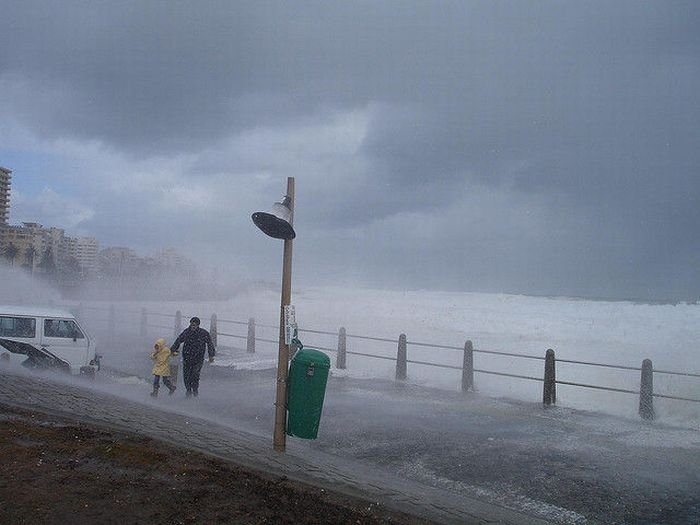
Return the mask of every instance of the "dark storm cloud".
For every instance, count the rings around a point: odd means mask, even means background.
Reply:
[[[68,134],[82,138],[96,138],[116,147],[141,153],[162,149],[192,148],[219,136],[236,125],[230,122],[232,101],[253,87],[250,71],[252,48],[246,41],[250,36],[250,25],[245,16],[218,10],[212,13],[193,5],[166,3],[121,2],[65,3],[58,9],[47,9],[45,3],[18,3],[5,19],[11,22],[2,34],[4,72],[26,78],[28,83],[41,83],[46,98],[38,100],[43,106],[23,108],[48,135]],[[55,95],[63,104],[53,105]]]
[[[245,163],[208,150],[225,149],[226,140],[260,129],[323,123],[332,114],[364,110],[368,116],[366,135],[356,152],[365,169],[348,184],[338,182],[342,168],[328,161],[329,184],[313,179],[313,210],[307,210],[308,228],[332,231],[377,224],[408,211],[430,215],[458,209],[465,203],[494,218],[475,233],[472,215],[457,215],[419,243],[411,228],[399,229],[407,244],[392,236],[385,259],[406,251],[415,276],[443,255],[440,277],[447,286],[469,286],[475,278],[516,291],[614,289],[616,294],[673,294],[685,287],[691,295],[700,293],[700,284],[687,268],[700,265],[700,127],[700,8],[696,2],[521,2],[63,2],[53,9],[44,2],[5,2],[0,29],[0,82],[13,92],[13,117],[44,137],[96,140],[110,149],[135,158],[185,153],[202,157],[192,175],[226,172],[234,163],[242,173],[266,171],[271,163]],[[528,205],[540,218],[538,234],[527,240],[498,240],[524,220]],[[497,210],[477,196],[495,191],[510,195],[517,203],[501,199]],[[461,257],[459,245],[483,250],[479,262]],[[495,241],[484,240],[482,232],[493,232]],[[433,256],[415,254],[419,247]]]

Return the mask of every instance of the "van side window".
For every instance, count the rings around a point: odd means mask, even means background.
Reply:
[[[44,336],[48,337],[71,338],[81,339],[85,337],[74,321],[70,320],[46,319],[44,322]]]
[[[55,320],[48,319],[44,321],[44,336],[49,337],[59,337],[58,326],[58,322],[59,321]]]
[[[14,317],[4,316],[0,316],[0,337],[20,337],[33,338],[36,334],[36,324],[35,319],[29,318]]]

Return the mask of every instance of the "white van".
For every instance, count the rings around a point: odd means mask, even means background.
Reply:
[[[0,305],[0,358],[6,360],[20,360],[26,365],[32,367],[55,367],[69,371],[73,374],[83,374],[94,376],[95,370],[99,369],[99,358],[96,354],[95,341],[80,325],[72,313],[57,308]]]

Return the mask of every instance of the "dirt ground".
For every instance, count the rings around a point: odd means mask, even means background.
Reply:
[[[388,510],[379,505],[280,477],[276,478],[198,453],[139,436],[95,427],[43,414],[0,406],[0,524],[120,524],[300,524],[428,524],[423,520]]]

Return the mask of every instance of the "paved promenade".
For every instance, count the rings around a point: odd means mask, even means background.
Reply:
[[[396,477],[385,472],[316,451],[305,458],[309,448],[289,443],[285,454],[272,451],[271,440],[198,418],[161,410],[155,404],[142,404],[86,388],[77,381],[62,382],[45,375],[17,374],[0,369],[0,404],[71,416],[77,420],[141,434],[195,450],[202,451],[247,467],[295,479],[356,496],[361,496],[393,508],[442,523],[485,524],[540,524],[546,521],[471,498],[457,497],[454,493]]]
[[[126,383],[105,375],[93,384],[74,378],[60,383],[54,376],[19,375],[0,370],[0,403],[71,415],[77,419],[135,432],[215,455],[249,467],[365,498],[440,523],[458,524],[487,523],[518,524],[700,524],[700,434],[699,430],[560,408],[544,409],[538,404],[489,399],[482,396],[432,390],[398,382],[332,377],[328,385],[319,439],[310,441],[288,438],[285,455],[272,451],[274,375],[267,371],[244,373],[206,365],[198,399],[185,399],[181,392],[153,400],[147,396],[150,388],[145,378]]]

